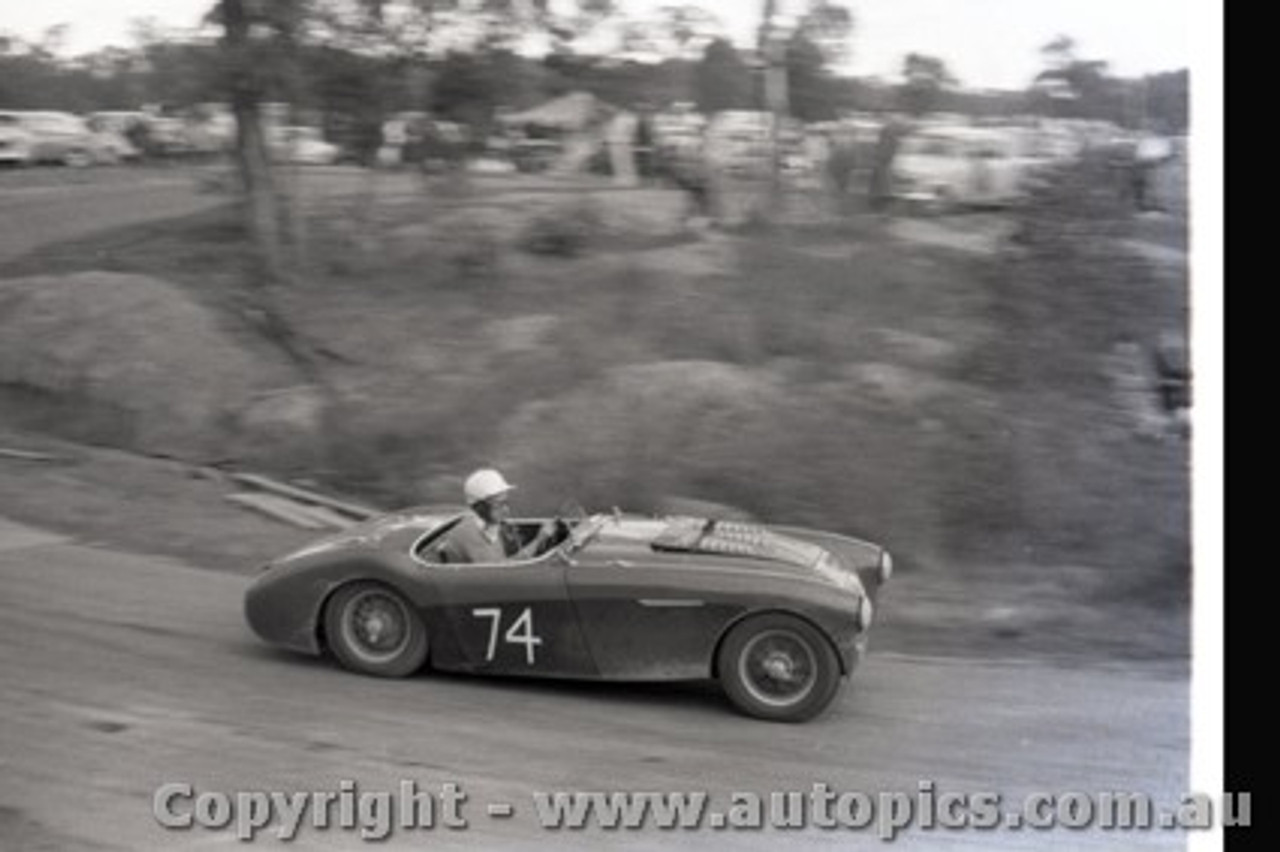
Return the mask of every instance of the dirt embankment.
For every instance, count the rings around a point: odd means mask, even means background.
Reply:
[[[23,424],[183,458],[251,464],[285,476],[306,476],[383,506],[455,500],[460,476],[477,463],[498,463],[521,481],[524,509],[551,510],[565,500],[657,511],[674,500],[733,506],[759,517],[862,535],[889,544],[906,567],[958,578],[995,577],[985,612],[1006,634],[1024,636],[1065,608],[1092,609],[1114,597],[1166,606],[1187,591],[1185,435],[1145,426],[1122,401],[1145,391],[1115,384],[1115,352],[1142,351],[1168,327],[1184,326],[1185,283],[1113,246],[1133,235],[1114,199],[1065,186],[1009,224],[987,230],[979,217],[955,220],[956,240],[936,238],[946,219],[912,230],[858,217],[828,228],[701,236],[674,233],[662,216],[587,216],[592,207],[638,205],[644,193],[541,194],[538,206],[510,207],[504,188],[487,184],[453,196],[316,194],[303,230],[306,273],[281,302],[296,330],[329,351],[336,404],[326,411],[247,329],[237,309],[245,237],[225,213],[98,238],[28,258],[10,272],[53,268],[69,277],[0,280],[0,321],[45,330],[31,345],[2,334],[17,360],[3,366]],[[59,411],[50,398],[75,400]]]
[[[258,446],[283,419],[306,429],[307,413],[282,411],[281,394],[300,382],[281,356],[229,329],[227,320],[168,282],[144,275],[89,271],[71,274],[0,279],[0,389],[11,417],[20,424],[97,444],[196,461],[258,457]]]

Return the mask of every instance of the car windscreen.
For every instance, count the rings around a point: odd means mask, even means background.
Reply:
[[[425,558],[432,545],[440,542],[443,536],[460,522],[464,516],[460,514],[438,525],[416,540],[412,548],[412,555],[416,558]]]

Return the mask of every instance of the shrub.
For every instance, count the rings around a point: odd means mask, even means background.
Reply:
[[[526,251],[533,254],[558,257],[575,257],[581,254],[598,235],[600,217],[590,204],[580,203],[566,208],[554,209],[538,216],[529,223],[521,236],[520,245]]]

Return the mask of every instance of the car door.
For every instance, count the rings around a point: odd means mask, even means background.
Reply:
[[[442,643],[431,659],[438,668],[501,674],[580,677],[595,675],[596,669],[586,647],[579,622],[567,593],[564,561],[551,554],[535,560],[487,564],[436,565],[432,567],[440,603],[435,615],[442,618],[453,642]]]
[[[599,543],[574,556],[575,564],[568,569],[568,583],[590,650],[604,679],[660,680],[709,677],[712,651],[722,628],[741,608],[698,583],[697,559],[684,554],[662,554],[632,549],[613,549]]]

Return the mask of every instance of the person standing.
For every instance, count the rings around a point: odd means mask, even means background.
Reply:
[[[907,132],[908,126],[898,118],[892,116],[882,126],[876,143],[870,179],[869,195],[872,208],[877,211],[887,209],[893,197],[893,166],[901,140]]]
[[[1135,148],[1132,172],[1132,190],[1135,207],[1140,212],[1163,212],[1164,206],[1156,187],[1161,168],[1173,158],[1172,144],[1167,137],[1148,131],[1138,142]]]

